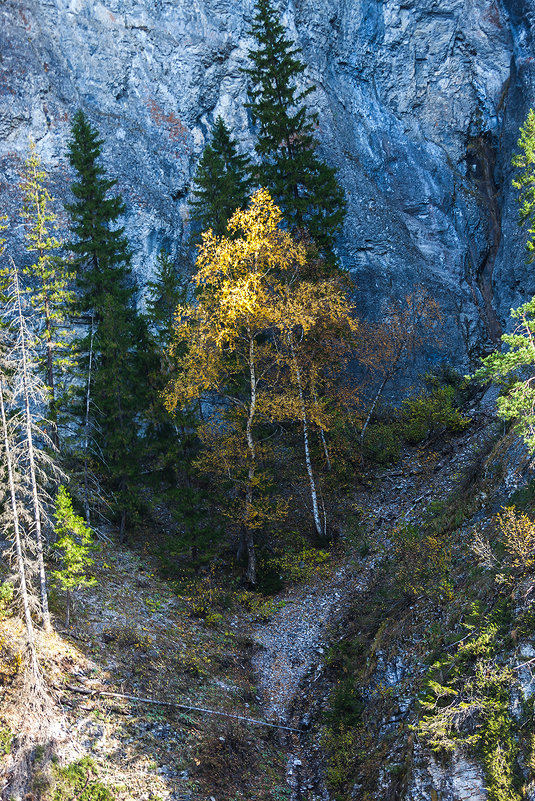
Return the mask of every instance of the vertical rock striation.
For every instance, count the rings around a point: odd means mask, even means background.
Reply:
[[[525,0],[325,0],[281,0],[280,9],[290,32],[299,41],[308,67],[305,80],[318,86],[310,102],[320,113],[318,136],[325,159],[337,167],[348,198],[348,217],[338,247],[343,264],[355,277],[360,312],[378,319],[383,300],[400,297],[417,284],[424,284],[443,307],[447,348],[434,358],[450,358],[461,368],[498,338],[510,306],[535,292],[535,281],[523,263],[522,238],[517,230],[515,199],[510,187],[510,157],[533,94],[531,24],[534,8]],[[252,152],[252,129],[245,109],[246,81],[239,68],[246,63],[253,0],[6,0],[0,6],[0,179],[4,207],[13,217],[17,206],[17,170],[31,134],[55,179],[57,196],[64,195],[69,178],[64,150],[74,109],[83,107],[106,139],[105,153],[110,172],[116,175],[128,206],[127,230],[135,253],[135,268],[142,283],[150,273],[162,244],[177,254],[189,231],[187,198],[195,165],[217,114],[224,118],[245,151]]]

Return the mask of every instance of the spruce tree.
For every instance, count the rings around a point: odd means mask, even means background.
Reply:
[[[530,109],[524,125],[520,129],[520,137],[518,141],[519,152],[513,156],[512,163],[518,172],[512,183],[515,188],[519,190],[518,200],[519,204],[519,226],[527,225],[527,237],[526,242],[527,256],[526,263],[532,263],[535,258],[535,109]]]
[[[170,413],[162,403],[162,393],[169,381],[176,377],[178,352],[171,355],[170,351],[178,309],[186,303],[187,287],[166,252],[162,249],[158,256],[154,278],[147,283],[146,314],[150,336],[150,365],[147,373],[148,401],[146,410],[145,451],[150,468],[149,477],[153,499],[164,503],[176,526],[176,535],[166,538],[166,554],[163,561],[172,562],[172,555],[187,547],[195,560],[202,550],[204,558],[215,528],[206,491],[199,483],[193,465],[199,449],[197,433],[198,421],[194,409],[177,407]]]
[[[117,224],[126,209],[121,194],[110,194],[117,182],[106,177],[106,171],[99,161],[103,142],[82,111],[78,111],[74,118],[68,152],[70,162],[76,173],[76,179],[71,186],[75,200],[66,207],[71,216],[72,248],[78,263],[77,281],[80,293],[80,309],[88,323],[88,334],[78,344],[80,363],[84,369],[85,403],[81,413],[84,423],[84,481],[87,495],[89,454],[115,499],[115,509],[120,520],[120,536],[124,539],[128,516],[136,510],[136,487],[139,471],[138,420],[145,403],[143,355],[146,349],[147,330],[135,307],[135,285],[130,276],[130,253],[124,229]],[[87,518],[88,497],[85,501]]]
[[[230,133],[222,118],[218,117],[215,123],[212,140],[206,147],[200,159],[194,179],[195,187],[193,191],[194,197],[191,202],[192,210],[192,218],[198,225],[201,231],[211,228],[219,237],[225,233],[227,223],[236,209],[245,207],[250,189],[250,162],[247,156],[238,154],[235,141],[231,138]]]
[[[493,380],[504,387],[497,400],[498,415],[505,420],[513,422],[515,431],[523,438],[530,454],[535,455],[535,295],[529,301],[510,311],[514,322],[511,333],[502,334],[502,343],[508,346],[508,350],[496,351],[482,360],[482,366],[475,372],[474,379]],[[535,109],[530,109],[524,125],[520,129],[518,144],[520,151],[513,156],[512,164],[519,171],[511,183],[519,191],[519,224],[526,227],[526,262],[530,265],[535,259]]]
[[[84,112],[79,110],[74,117],[71,132],[71,139],[68,145],[68,158],[76,173],[76,179],[70,188],[75,200],[65,207],[71,218],[71,230],[75,237],[69,247],[78,258],[79,268],[77,280],[81,293],[82,311],[94,310],[99,320],[109,293],[126,306],[131,304],[134,293],[133,285],[127,283],[126,279],[130,272],[130,252],[123,227],[117,227],[117,221],[125,214],[125,205],[121,194],[109,195],[118,181],[106,178],[106,170],[98,161],[101,155],[103,141],[92,127]]]
[[[168,348],[171,339],[175,314],[178,304],[185,302],[185,290],[184,283],[165,249],[162,248],[157,257],[154,278],[146,283],[146,314],[150,330],[160,352],[162,352]]]
[[[248,51],[252,66],[244,70],[251,79],[248,108],[257,127],[256,151],[260,159],[256,174],[259,183],[269,189],[291,228],[297,231],[306,230],[316,245],[321,256],[331,263],[335,261],[333,250],[335,238],[343,223],[345,212],[344,194],[337,181],[335,170],[323,162],[316,153],[317,143],[314,133],[318,123],[318,115],[307,110],[306,99],[315,87],[298,90],[296,83],[306,68],[299,57],[300,51],[288,37],[270,0],[256,0],[256,11],[250,33],[256,41],[256,47]]]
[[[66,615],[65,624],[68,628],[70,624],[71,600],[72,592],[82,588],[92,586],[97,583],[95,578],[87,576],[87,570],[93,562],[91,554],[98,547],[92,540],[91,531],[82,518],[74,513],[71,499],[65,487],[61,485],[56,496],[54,516],[56,522],[54,529],[57,539],[53,547],[59,558],[60,566],[52,572],[52,577],[55,582],[66,594]]]

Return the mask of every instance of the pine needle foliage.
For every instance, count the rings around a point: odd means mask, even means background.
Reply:
[[[261,161],[254,173],[260,185],[269,190],[293,231],[307,231],[317,247],[321,256],[331,263],[335,262],[333,250],[336,237],[342,226],[345,214],[344,194],[336,179],[336,172],[318,157],[315,135],[318,125],[318,115],[307,110],[306,101],[315,88],[298,89],[298,85],[305,71],[305,65],[299,57],[302,52],[288,37],[271,0],[257,0],[250,34],[255,41],[255,47],[249,50],[251,65],[244,70],[250,79],[249,102],[245,105],[250,109],[253,122],[257,127],[256,153]]]
[[[248,157],[238,153],[236,144],[222,118],[218,117],[215,122],[211,142],[205,147],[197,168],[194,180],[193,198],[191,202],[192,210],[192,218],[202,231],[212,229],[216,235],[223,235],[229,220],[237,209],[243,209],[246,205],[250,187],[250,161]]]
[[[66,374],[74,366],[68,334],[65,327],[74,306],[74,294],[72,290],[73,274],[61,253],[63,246],[57,235],[57,215],[52,209],[53,200],[47,187],[48,176],[43,168],[34,143],[30,142],[29,154],[25,162],[19,187],[22,195],[22,210],[21,215],[25,225],[26,251],[36,260],[22,270],[28,281],[28,290],[36,315],[39,328],[43,330],[44,370],[50,395],[48,414],[53,426],[52,439],[57,449],[59,445],[57,426],[58,377],[64,381]]]
[[[73,591],[96,584],[96,578],[87,576],[87,570],[94,561],[91,555],[95,548],[92,538],[91,531],[82,518],[74,513],[72,500],[63,484],[59,489],[56,496],[54,516],[55,520],[54,530],[57,539],[53,547],[60,560],[60,567],[52,572],[51,576],[55,583],[65,591],[67,599],[65,624],[68,628],[70,622],[71,596]]]
[[[517,175],[512,182],[513,186],[519,190],[518,200],[519,204],[519,225],[523,226],[527,224],[527,239],[526,246],[528,253],[527,262],[532,263],[535,258],[535,109],[530,109],[524,125],[520,129],[520,137],[518,141],[519,153],[515,154],[512,160],[512,164],[518,171]]]
[[[68,148],[68,158],[76,174],[76,180],[71,183],[70,189],[75,199],[65,207],[71,218],[71,230],[74,236],[69,246],[78,259],[79,266],[77,280],[81,293],[81,307],[84,312],[95,309],[98,316],[105,305],[107,294],[118,295],[125,306],[130,302],[133,292],[132,286],[126,284],[125,278],[129,275],[131,255],[123,227],[118,226],[118,222],[125,212],[125,205],[121,194],[109,194],[118,181],[106,177],[106,169],[99,161],[104,141],[100,138],[83,111],[79,110],[74,116]]]
[[[535,455],[535,388],[533,384],[535,377],[535,297],[515,309],[511,309],[511,319],[517,322],[512,332],[502,335],[502,342],[508,349],[501,352],[497,351],[482,360],[482,365],[473,378],[480,380],[493,380],[506,387],[497,402],[498,413],[504,420],[513,421],[515,430],[524,440],[531,455]],[[527,263],[532,263],[535,257],[535,111],[531,108],[525,123],[521,130],[518,145],[520,152],[513,157],[513,164],[519,172],[512,185],[519,190],[519,224],[527,226],[526,248],[527,252]]]
[[[119,522],[121,539],[125,538],[127,522],[135,520],[139,498],[137,487],[141,458],[138,432],[140,417],[146,403],[145,385],[147,341],[147,327],[135,308],[135,285],[130,276],[130,252],[124,230],[118,223],[126,208],[121,195],[111,193],[117,182],[106,177],[106,169],[100,162],[103,141],[82,111],[77,111],[73,121],[69,146],[69,160],[75,171],[75,181],[70,185],[75,200],[65,206],[71,217],[72,241],[69,245],[77,258],[77,279],[80,295],[80,309],[89,324],[87,335],[77,342],[85,396],[79,410],[84,426],[84,481],[86,488],[89,458],[114,499],[113,507]]]

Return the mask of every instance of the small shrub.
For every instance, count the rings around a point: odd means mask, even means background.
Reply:
[[[1,618],[7,615],[10,606],[13,600],[14,594],[14,587],[9,581],[5,581],[0,584],[0,618]]]
[[[433,432],[442,429],[455,433],[463,431],[470,422],[469,418],[464,417],[455,405],[455,389],[451,386],[436,386],[429,391],[423,392],[415,397],[403,401],[400,414],[401,434],[408,443],[414,445],[423,441]]]
[[[124,626],[118,625],[114,626],[110,625],[103,628],[102,633],[102,640],[106,643],[114,643],[120,648],[137,648],[145,651],[152,646],[152,642],[150,636],[141,632],[135,627],[126,625]]]
[[[88,757],[84,758],[62,768],[56,768],[56,774],[57,782],[52,801],[64,801],[74,798],[78,801],[114,801],[114,796],[108,787],[99,781],[96,767],[92,759]]]
[[[176,665],[178,670],[196,678],[204,678],[210,674],[211,659],[200,647],[192,646],[183,652],[180,652],[176,658]]]
[[[272,615],[281,605],[270,598],[266,599],[260,594],[250,591],[242,591],[237,597],[238,602],[254,615],[256,620],[267,621]]]
[[[322,731],[322,747],[327,755],[327,780],[330,788],[336,793],[343,790],[350,777],[357,754],[359,743],[359,732],[341,723],[336,729],[327,728]]]
[[[329,551],[314,548],[307,544],[304,539],[300,538],[296,535],[295,540],[297,547],[289,548],[269,559],[265,560],[267,565],[278,571],[286,581],[296,582],[309,581],[315,576],[321,577],[325,575],[328,569],[327,563],[330,557]]]
[[[368,459],[380,464],[387,464],[400,458],[402,439],[398,420],[392,422],[379,422],[369,425],[366,431],[364,441],[364,456]]]
[[[224,609],[228,608],[229,602],[228,600],[229,594],[228,590],[222,587],[216,575],[216,567],[212,565],[209,572],[200,578],[190,582],[185,585],[181,593],[181,597],[187,603],[191,616],[206,620],[207,617],[216,613],[218,609]]]
[[[413,597],[426,595],[448,601],[453,599],[453,590],[449,576],[451,564],[451,546],[445,538],[434,533],[427,533],[408,523],[394,527],[391,533],[391,547],[386,554],[392,557],[396,580],[401,590],[407,595]]]
[[[330,704],[331,710],[328,716],[333,718],[339,724],[349,727],[355,726],[360,720],[365,706],[361,695],[356,685],[354,677],[349,677],[339,679],[330,697]]]
[[[0,754],[6,755],[10,753],[12,745],[13,737],[12,732],[7,728],[2,728],[0,731]]]
[[[518,512],[514,505],[505,508],[495,516],[493,528],[494,536],[492,542],[477,528],[474,533],[473,549],[483,566],[495,571],[497,583],[515,586],[535,572],[535,522],[524,512]]]

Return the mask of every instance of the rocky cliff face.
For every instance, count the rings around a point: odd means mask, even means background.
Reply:
[[[282,0],[280,8],[289,29],[301,46],[308,67],[305,79],[318,87],[310,102],[320,113],[319,137],[324,158],[336,166],[347,194],[349,211],[339,250],[343,264],[354,276],[361,313],[379,318],[382,302],[423,283],[439,302],[444,312],[447,352],[460,367],[498,336],[512,304],[535,292],[535,281],[524,267],[521,236],[517,233],[515,199],[510,189],[510,157],[530,102],[533,73],[530,0],[352,0]],[[64,153],[71,115],[82,106],[104,136],[106,161],[128,203],[127,229],[135,254],[135,267],[141,282],[149,275],[162,244],[177,255],[188,231],[187,198],[195,165],[218,113],[229,125],[245,150],[252,150],[252,129],[245,109],[246,81],[239,68],[246,63],[253,0],[5,0],[0,5],[0,183],[4,206],[16,224],[17,171],[31,135],[54,177],[56,196],[63,197],[70,177]]]

